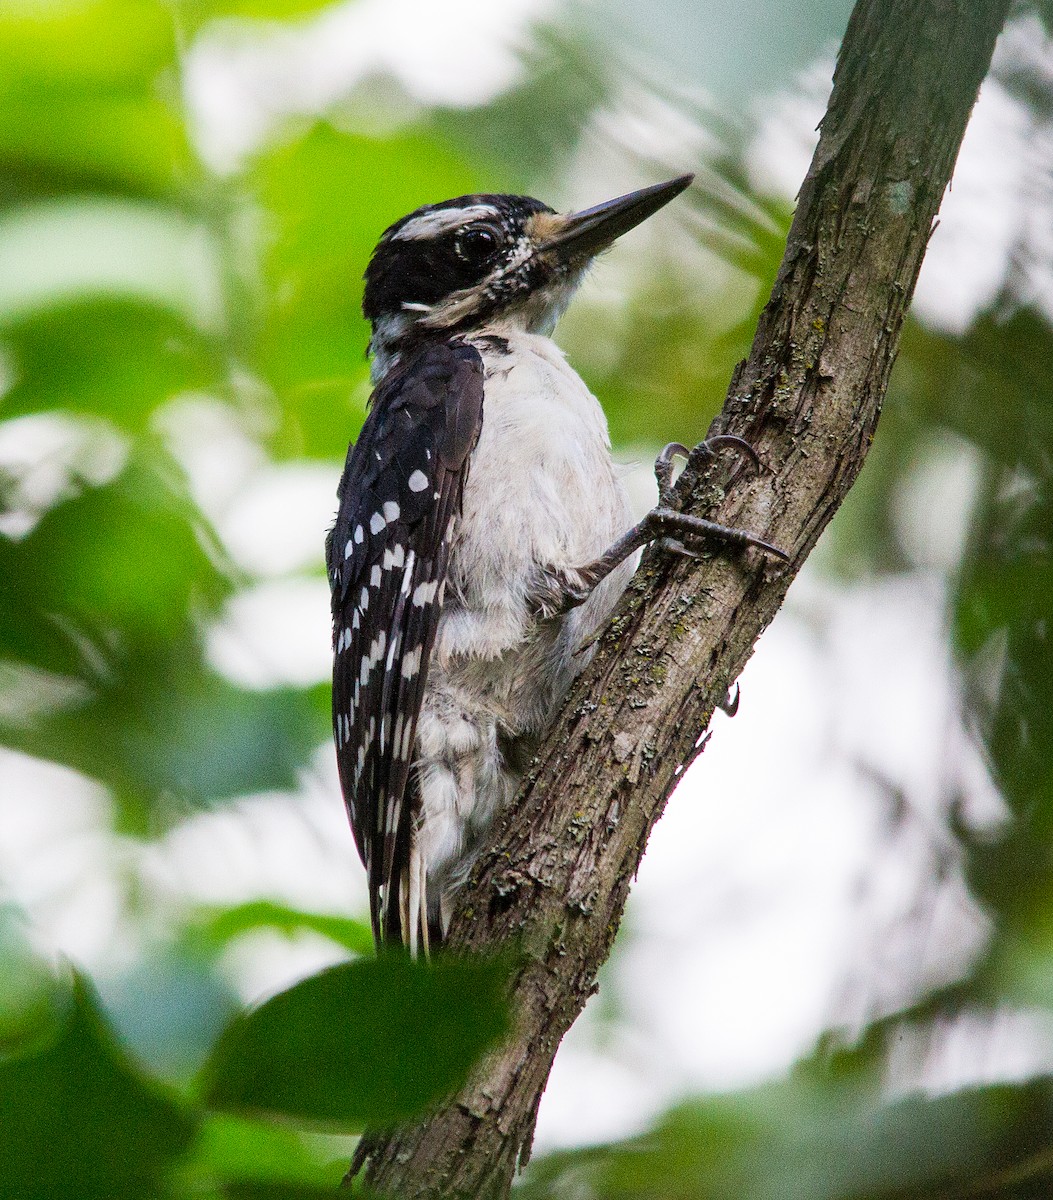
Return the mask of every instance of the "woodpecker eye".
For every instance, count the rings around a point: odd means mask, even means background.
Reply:
[[[465,260],[474,264],[481,264],[491,257],[497,248],[498,242],[498,237],[495,231],[485,227],[475,226],[465,230],[458,236],[455,246],[458,256]]]

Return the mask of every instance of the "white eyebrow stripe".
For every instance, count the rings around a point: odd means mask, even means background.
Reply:
[[[391,240],[414,240],[435,237],[478,219],[488,218],[492,219],[498,216],[497,208],[490,205],[470,205],[461,208],[445,209],[423,214],[410,220],[396,233],[392,236]]]

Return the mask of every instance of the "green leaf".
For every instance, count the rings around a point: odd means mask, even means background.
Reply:
[[[0,657],[19,660],[41,669],[96,680],[100,660],[111,662],[133,653],[136,646],[170,644],[187,630],[191,613],[214,611],[233,588],[226,571],[218,568],[219,552],[169,459],[151,447],[137,447],[124,471],[109,485],[88,489],[50,509],[26,538],[15,540],[0,536]]]
[[[224,1200],[332,1200],[334,1185],[319,1187],[286,1183],[264,1182],[239,1182],[227,1184],[224,1190]],[[356,1191],[343,1194],[361,1194]]]
[[[260,21],[292,21],[307,17],[329,6],[335,0],[182,0],[180,7],[181,14],[191,28],[198,27],[211,20],[231,18]]]
[[[308,912],[275,901],[260,899],[231,907],[210,911],[191,924],[186,935],[190,944],[215,951],[247,932],[263,928],[273,929],[288,935],[304,930],[313,931],[356,954],[368,956],[374,951],[372,933],[369,923],[338,915]]]
[[[11,904],[0,904],[0,1062],[4,1055],[26,1050],[32,1042],[50,1037],[65,1019],[65,998],[56,987],[53,971],[33,949],[23,914]]]
[[[84,192],[95,188],[136,195],[170,193],[196,170],[178,108],[178,92],[175,82],[175,42],[170,10],[159,0],[32,0],[0,7],[0,165],[0,203],[25,200],[28,196]],[[157,81],[167,71],[171,104],[165,98]]]
[[[217,389],[225,377],[221,347],[167,308],[123,300],[93,299],[44,309],[0,329],[0,338],[5,346],[16,381],[0,402],[0,411],[6,417],[56,409],[107,417],[128,431],[142,432],[156,408],[180,391]]]
[[[165,455],[140,448],[114,483],[87,491],[50,509],[32,532],[20,540],[0,538],[0,662],[7,660],[12,689],[0,705],[0,739],[9,746],[74,767],[112,787],[118,804],[120,827],[131,833],[160,832],[190,808],[257,791],[293,787],[304,764],[327,735],[329,688],[246,691],[222,679],[204,663],[200,623],[214,613],[233,586],[213,540]]]
[[[303,1135],[283,1125],[224,1114],[209,1114],[202,1123],[199,1135],[181,1172],[184,1184],[198,1184],[202,1181],[218,1181],[228,1187],[233,1182],[246,1186],[252,1183],[314,1185],[331,1189],[339,1184],[343,1172],[314,1150]]]
[[[391,1124],[417,1115],[464,1083],[472,1064],[505,1032],[507,1016],[503,992],[505,972],[499,965],[473,960],[440,959],[432,964],[416,962],[398,953],[341,965],[307,979],[233,1022],[221,1039],[203,1075],[204,1094],[211,1107],[239,1111],[268,1112],[353,1130],[372,1124]]]
[[[107,785],[115,795],[117,829],[134,836],[159,836],[191,812],[257,792],[293,789],[312,754],[328,735],[329,686],[305,690],[281,688],[263,692],[241,690],[203,667],[196,642],[177,640],[154,652],[111,660],[108,675],[96,685],[87,699],[37,716],[31,723],[0,724],[0,737],[8,746],[73,768]]]
[[[3,1194],[23,1200],[51,1200],[62,1195],[81,1200],[139,1200],[157,1193],[169,1168],[190,1143],[195,1129],[192,1117],[154,1084],[139,1075],[109,1031],[86,981],[76,977],[65,1018],[43,1043],[36,1043],[24,1053],[0,1060],[0,1184]]]
[[[956,605],[955,636],[966,674],[977,682],[969,693],[996,784],[1015,817],[999,831],[1000,837],[975,838],[970,855],[970,880],[975,890],[1037,948],[1044,944],[1048,954],[1053,918],[1053,638],[1053,567],[1048,546],[1053,523],[1053,489],[1047,476],[1031,479],[1005,470],[999,477],[1006,484],[1004,496],[994,490],[978,504],[971,549],[963,568]]]
[[[979,316],[963,339],[935,333],[913,321],[906,326],[901,357],[900,383],[907,385],[911,402],[921,407],[927,419],[950,428],[982,449],[994,462],[1012,466],[1023,465],[1042,474],[1049,467],[1044,452],[1053,441],[1053,406],[1038,399],[1053,395],[1053,328],[1039,313],[1023,308],[1006,320],[996,313]]]

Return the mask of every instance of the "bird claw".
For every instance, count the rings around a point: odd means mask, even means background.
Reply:
[[[754,469],[760,470],[763,464],[757,452],[751,444],[739,436],[730,434],[713,434],[690,450],[682,444],[673,442],[666,445],[655,460],[654,471],[659,488],[660,506],[668,505],[673,495],[673,480],[674,458],[686,459],[686,469],[699,469],[714,458],[718,450],[725,447],[733,449],[749,459]]]
[[[670,537],[663,537],[658,540],[658,548],[662,551],[693,560],[701,559],[704,555],[685,546],[683,542],[678,539]]]
[[[689,460],[691,453],[686,446],[674,442],[666,445],[655,460],[654,471],[659,489],[660,503],[665,504],[671,496],[673,483],[672,476],[674,458],[681,457]]]
[[[754,468],[759,470],[763,465],[759,455],[752,445],[743,438],[730,434],[715,434],[706,439],[694,448],[688,458],[688,466],[698,468],[701,464],[700,459],[708,461],[714,458],[718,449],[724,447],[728,447],[736,450],[749,459]]]

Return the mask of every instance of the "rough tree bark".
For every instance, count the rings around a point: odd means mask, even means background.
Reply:
[[[379,1193],[405,1200],[453,1196],[484,1200],[507,1196],[515,1170],[528,1154],[537,1108],[557,1046],[595,988],[598,969],[608,955],[646,840],[684,766],[696,756],[709,719],[779,607],[796,572],[851,486],[870,446],[919,266],[1010,0],[858,0],[845,35],[816,154],[801,190],[784,258],[748,358],[736,371],[717,427],[756,446],[766,468],[758,474],[729,452],[707,469],[685,471],[676,488],[683,510],[754,531],[793,554],[788,568],[753,551],[692,563],[647,557],[518,795],[473,874],[449,940],[456,951],[480,952],[517,945],[522,951],[510,986],[515,1030],[443,1107],[417,1126],[369,1138],[367,1182]]]

